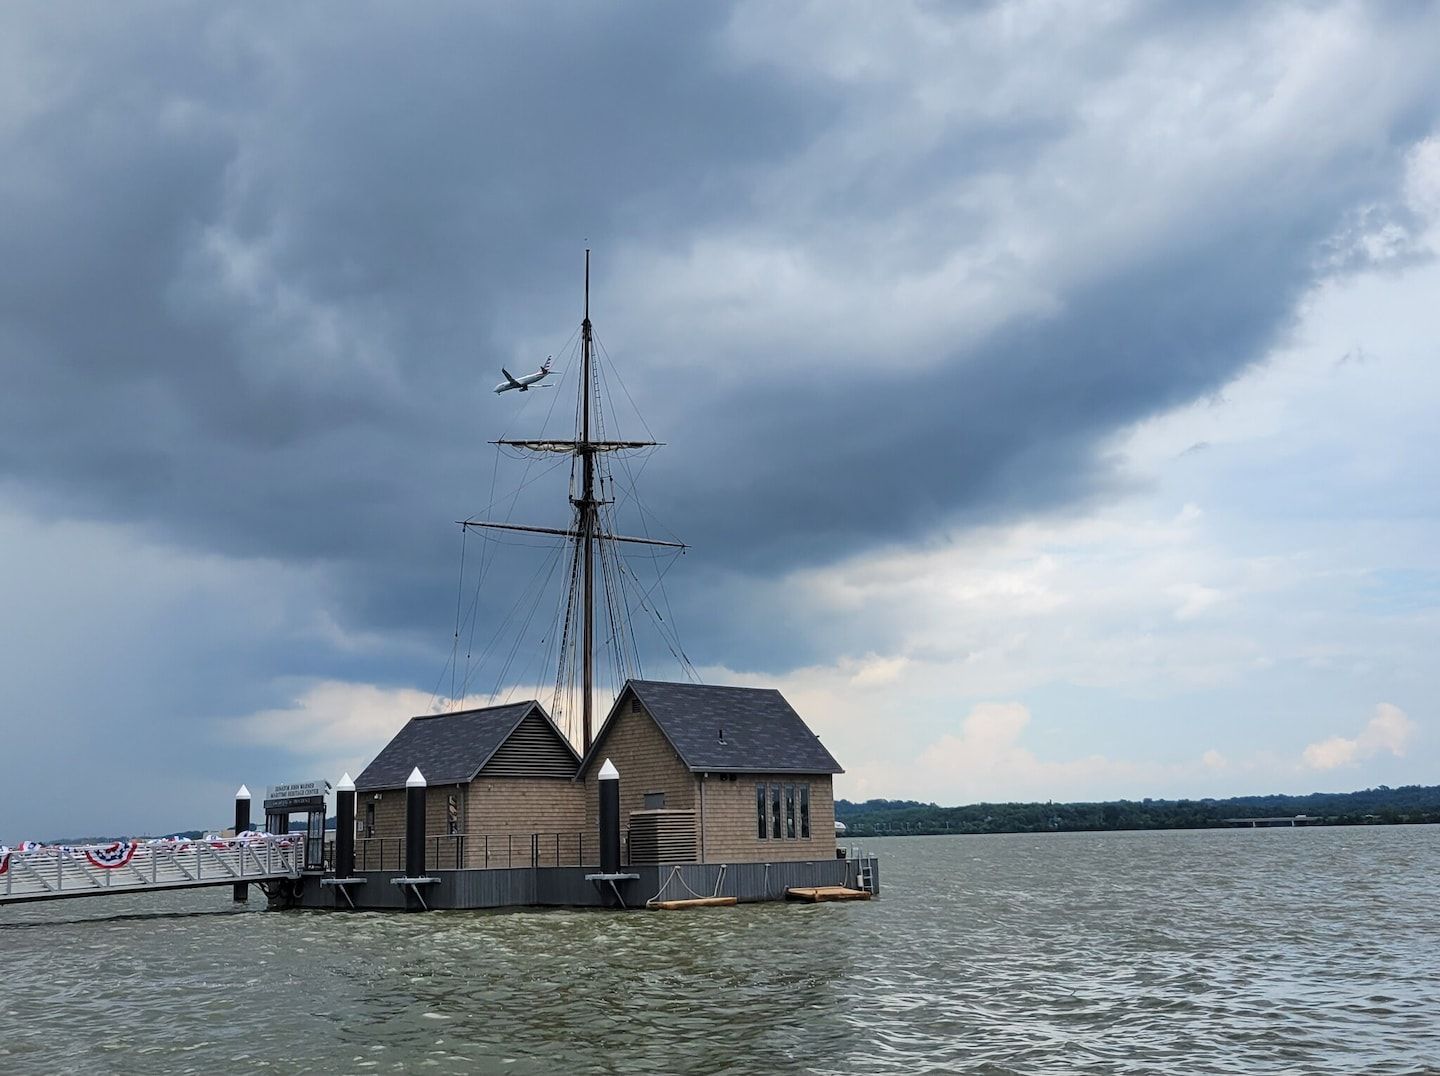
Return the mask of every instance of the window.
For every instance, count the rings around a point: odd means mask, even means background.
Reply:
[[[771,785],[759,783],[756,787],[757,839],[811,839],[810,786],[806,784]]]
[[[460,820],[459,798],[457,794],[452,793],[447,796],[447,834],[454,835],[460,832]]]
[[[364,835],[367,838],[373,838],[375,831],[375,806],[373,802],[368,802],[366,806],[365,814]]]
[[[665,804],[665,791],[647,792],[644,795],[644,810],[650,810],[664,809]]]

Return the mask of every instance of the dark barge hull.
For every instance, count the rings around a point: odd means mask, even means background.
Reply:
[[[597,878],[599,867],[537,867],[427,871],[430,881],[415,886],[395,883],[404,873],[396,870],[355,872],[356,883],[336,884],[332,875],[305,874],[291,892],[274,894],[271,905],[334,910],[361,910],[450,910],[537,907],[644,908],[651,899],[717,895],[734,896],[742,903],[784,900],[789,887],[843,886],[857,888],[865,886],[864,873],[870,890],[879,893],[879,871],[874,858],[767,863],[635,865],[622,868],[622,875],[613,881]]]

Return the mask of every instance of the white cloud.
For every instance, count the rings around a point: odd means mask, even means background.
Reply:
[[[1371,272],[1319,286],[1286,345],[1215,398],[1145,422],[1115,440],[1114,450],[1134,479],[1134,496],[1078,514],[936,536],[929,545],[882,550],[803,570],[754,588],[744,599],[761,620],[772,607],[810,625],[820,652],[840,655],[781,676],[749,675],[746,680],[781,685],[850,771],[840,785],[850,795],[913,795],[954,803],[979,793],[1017,796],[1228,795],[1280,788],[1309,792],[1315,773],[1346,769],[1354,785],[1424,780],[1437,759],[1419,756],[1412,724],[1399,709],[1380,709],[1359,735],[1324,738],[1318,730],[1385,697],[1424,697],[1440,689],[1429,655],[1440,638],[1440,571],[1433,500],[1422,493],[1440,484],[1433,419],[1440,392],[1428,340],[1440,333],[1433,296],[1440,287],[1440,264]],[[976,710],[1000,698],[1025,711]],[[1374,358],[1363,363],[1337,361],[1358,347]],[[963,761],[973,754],[991,761],[975,770]],[[956,729],[956,710],[976,716]]]
[[[867,687],[895,683],[911,664],[909,658],[899,657],[884,658],[871,655],[858,664],[850,680],[851,684],[857,687]]]
[[[355,760],[387,742],[411,716],[438,711],[434,697],[412,688],[387,688],[376,685],[329,680],[307,685],[297,693],[290,705],[261,711],[230,722],[231,733],[238,738],[277,747],[294,754]]]
[[[964,802],[997,799],[1066,799],[1077,794],[1077,790],[1109,782],[1131,782],[1138,777],[1158,777],[1159,767],[1145,767],[1095,754],[1068,760],[1044,760],[1020,741],[1031,722],[1030,710],[1018,703],[982,703],[970,709],[957,733],[948,733],[921,751],[908,778],[921,798]]]
[[[1405,186],[1406,201],[1409,207],[1433,226],[1440,225],[1440,137],[1432,136],[1416,144],[1408,156]]]
[[[412,688],[326,679],[297,686],[290,704],[264,710],[224,722],[230,736],[238,741],[267,746],[291,757],[293,767],[302,767],[332,781],[345,770],[355,777],[411,718],[519,699],[545,698],[539,685],[517,685],[503,699],[471,698],[457,702]]]
[[[1336,736],[1307,745],[1302,754],[1303,763],[1313,770],[1329,770],[1367,760],[1383,752],[1399,757],[1404,756],[1416,730],[1416,725],[1403,710],[1391,704],[1381,703],[1376,706],[1373,715],[1358,735],[1353,738]]]

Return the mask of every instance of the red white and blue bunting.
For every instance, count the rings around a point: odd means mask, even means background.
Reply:
[[[139,842],[131,839],[131,841],[117,841],[107,846],[84,849],[84,857],[93,866],[105,869],[116,869],[128,865],[134,855]]]
[[[13,874],[15,865],[34,866],[43,861],[83,861],[96,868],[114,870],[129,865],[139,852],[145,857],[157,855],[197,857],[202,850],[213,850],[217,853],[234,853],[243,849],[268,844],[284,849],[303,846],[304,834],[274,835],[258,831],[248,831],[231,838],[208,834],[198,839],[168,837],[145,840],[123,839],[102,845],[76,846],[23,841],[12,847],[0,844],[0,875]]]

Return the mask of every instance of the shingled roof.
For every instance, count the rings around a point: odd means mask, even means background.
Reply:
[[[845,772],[778,690],[770,689],[630,680],[617,699],[616,705],[585,761],[585,766],[596,755],[616,717],[626,709],[632,692],[672,745],[682,761],[692,772],[726,772],[832,774]]]
[[[430,785],[466,783],[472,780],[527,717],[533,713],[544,719],[578,765],[579,757],[538,701],[531,701],[451,713],[413,717],[354,781],[357,791],[371,791],[403,787],[413,767],[418,767]]]

